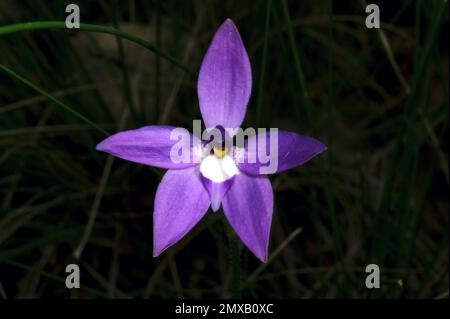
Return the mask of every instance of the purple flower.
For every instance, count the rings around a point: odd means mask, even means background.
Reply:
[[[216,212],[222,204],[226,218],[242,241],[262,262],[267,261],[269,237],[273,210],[273,190],[266,172],[261,169],[265,164],[260,155],[270,143],[272,138],[278,138],[275,153],[277,166],[275,172],[279,172],[302,164],[326,149],[324,145],[315,139],[284,131],[264,133],[250,137],[242,147],[230,145],[234,133],[228,129],[238,129],[244,119],[252,85],[251,67],[248,56],[236,26],[229,19],[224,22],[215,35],[203,61],[198,80],[198,94],[201,113],[206,127],[220,133],[219,143],[216,138],[211,142],[202,140],[188,133],[188,139],[182,141],[172,138],[176,128],[168,126],[147,126],[139,129],[120,132],[106,139],[97,145],[97,150],[104,151],[120,158],[139,163],[168,169],[157,189],[154,207],[154,256],[160,255],[164,250],[173,245],[186,235],[199,221],[211,207]],[[190,151],[181,162],[174,160],[173,149],[181,144]]]

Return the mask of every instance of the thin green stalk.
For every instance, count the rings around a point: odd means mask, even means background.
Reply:
[[[308,121],[309,130],[314,134],[315,131],[314,122],[310,101],[303,68],[301,64],[299,51],[296,43],[294,31],[291,20],[288,6],[286,0],[282,0],[283,14],[286,22],[288,35],[293,55],[295,67],[303,97],[304,104]],[[321,167],[321,172],[326,181],[325,185],[327,204],[332,226],[332,233],[335,244],[336,252],[335,252],[340,272],[344,274],[343,257],[343,252],[338,222],[334,206],[334,201],[332,192],[331,173],[331,169],[327,175],[325,168],[325,163],[323,157],[320,161]],[[330,44],[332,43],[332,25],[330,24],[331,18],[329,17],[328,33]],[[332,72],[332,66],[331,51],[329,54],[328,77]],[[332,92],[330,89],[328,99],[328,112],[331,112],[331,102]],[[310,188],[313,199],[316,200],[315,190],[311,187]],[[332,15],[332,3],[329,3],[329,10],[328,14]],[[332,84],[332,78],[329,78],[328,85]],[[348,278],[344,277],[347,283]],[[340,276],[336,276],[337,281]],[[306,177],[310,180],[310,176]]]
[[[53,96],[37,86],[30,81],[26,79],[12,70],[0,63],[0,70],[1,70],[15,78],[21,82],[25,84],[39,93],[45,96],[52,101],[57,105],[74,116],[95,129],[100,132],[106,135],[111,135],[107,131],[101,128],[91,121],[76,111],[72,108]]]
[[[283,39],[280,18],[278,12],[273,5],[274,9],[272,12],[273,16],[273,21],[275,26],[276,32],[279,38],[279,46],[280,52],[283,56],[282,63],[280,68],[283,70],[287,70],[290,66],[285,62],[289,59],[288,56],[288,50]],[[296,103],[292,103],[292,109],[294,113],[295,121],[299,130],[301,127],[301,116],[298,107],[294,107]],[[289,96],[295,97],[296,96],[293,92],[294,90],[292,81],[288,81],[289,85],[286,87],[289,91]],[[279,102],[277,98],[278,107],[274,107],[273,110],[277,112],[276,114],[271,114],[274,115],[279,116],[279,110],[281,109],[280,105],[283,105],[283,101]],[[288,79],[289,77],[285,72],[284,76]]]
[[[122,39],[118,36],[116,36],[119,58],[122,71],[122,80],[123,88],[129,109],[135,123],[138,123],[138,118],[132,96],[130,85],[128,69],[126,62],[125,56]],[[119,30],[118,13],[118,0],[115,0],[112,8],[113,15],[112,13],[114,28]]]
[[[327,92],[328,92],[326,101],[328,129],[327,145],[330,150],[332,149],[332,142],[333,133],[332,126],[333,122],[332,117],[333,91],[333,0],[328,0],[328,45],[327,86]],[[329,163],[329,172],[328,176],[332,173],[332,169],[333,157],[332,159],[333,152],[327,152]]]
[[[160,104],[161,98],[161,81],[160,77],[161,73],[161,63],[160,59],[157,55],[155,58],[155,107],[157,111],[155,114],[155,120],[159,119]],[[156,44],[158,47],[161,46],[161,17],[160,10],[161,10],[159,0],[156,3],[156,11],[155,9],[156,18],[155,34]]]
[[[425,69],[427,60],[433,44],[436,40],[437,31],[441,23],[446,3],[440,2],[436,7],[433,13],[433,19],[432,24],[426,36],[427,41],[423,49],[414,71],[411,89],[411,93],[408,98],[403,116],[404,120],[396,141],[394,152],[390,158],[391,160],[388,167],[388,172],[384,182],[382,195],[377,214],[377,219],[375,223],[376,229],[380,229],[384,228],[385,218],[386,214],[388,214],[391,203],[391,198],[392,188],[394,183],[397,170],[397,163],[402,160],[402,148],[405,138],[408,138],[408,134],[410,130],[414,130],[416,117],[417,105],[419,91],[419,85],[422,84],[423,77],[423,73]],[[384,238],[382,238],[377,249],[380,263],[384,262],[386,255]],[[416,38],[416,49],[420,47],[420,44]]]
[[[315,241],[317,246],[320,247],[323,245],[323,241],[320,235],[320,226],[321,222],[320,218],[317,192],[311,184],[311,175],[310,170],[306,171],[306,176],[311,205],[311,217],[315,230],[316,237]],[[283,39],[280,18],[277,10],[273,10],[273,19],[276,29],[278,35],[280,39],[280,47],[284,57],[283,61],[288,60],[288,50]],[[298,131],[301,131],[301,117],[300,112],[298,107],[293,107],[293,110]],[[322,249],[317,249],[318,261],[318,265],[321,266],[323,265],[323,258]],[[291,81],[288,89],[292,92],[294,91]],[[288,69],[290,66],[285,63],[284,62],[283,69]],[[281,205],[277,205],[277,209],[282,213]],[[324,285],[323,284],[323,278],[320,278],[320,286]],[[292,93],[291,92],[292,96],[296,96],[296,94]],[[280,214],[280,216],[285,216],[285,214]],[[302,260],[299,261],[302,263]]]
[[[69,29],[72,31],[86,31],[103,33],[115,35],[135,43],[151,51],[172,63],[192,76],[196,75],[191,69],[167,54],[160,51],[157,47],[142,39],[126,32],[109,27],[84,23],[80,23],[80,29]],[[32,22],[13,24],[0,27],[0,35],[8,34],[25,31],[48,29],[67,29],[65,22],[61,21],[36,21]]]
[[[344,254],[341,242],[341,236],[335,209],[333,187],[333,153],[332,149],[333,141],[333,121],[332,117],[333,93],[333,0],[328,0],[328,26],[327,30],[328,36],[328,47],[327,70],[327,95],[326,104],[328,128],[327,137],[327,144],[328,150],[325,155],[327,155],[320,158],[321,174],[325,181],[325,195],[328,209],[330,213],[333,230],[333,237],[336,244],[336,257],[338,258],[340,265],[340,271],[345,275],[342,292],[346,292],[349,280],[347,275],[345,272],[345,267],[343,264]]]
[[[228,232],[229,246],[229,255],[231,267],[231,286],[232,298],[236,299],[241,298],[241,264],[238,238],[236,236],[229,225],[227,225]]]
[[[265,74],[267,61],[268,42],[268,37],[270,26],[270,19],[272,3],[272,0],[267,0],[266,16],[265,20],[265,24],[264,39],[262,56],[261,65],[261,71],[259,83],[258,94],[256,113],[256,127],[259,127],[260,123],[261,112],[262,104],[262,99],[264,83]]]
[[[402,2],[402,6],[401,7],[391,21],[388,22],[392,25],[395,25],[400,18],[401,18],[403,14],[409,7],[412,0],[407,0]],[[372,73],[372,78],[376,78],[380,71],[384,70],[385,66],[388,62],[388,60],[384,61],[381,61]],[[366,56],[369,57],[373,56],[373,52],[381,45],[381,41],[374,41],[369,47]],[[344,81],[340,81],[342,82],[336,84],[335,93],[337,96],[341,92],[344,87],[346,83]],[[367,59],[363,58],[363,61],[368,62]]]
[[[293,29],[292,21],[290,17],[289,10],[286,0],[281,0],[283,12],[287,27],[290,44],[293,52],[294,64],[298,78],[302,94],[308,122],[309,129],[314,133],[314,128],[312,115],[308,92],[305,78],[303,70],[301,63]]]
[[[436,248],[432,253],[431,259],[424,265],[423,269],[425,270],[423,274],[423,280],[420,288],[416,292],[417,294],[416,298],[424,298],[421,296],[424,291],[432,280],[434,272],[438,270],[436,268],[440,256],[445,254],[445,251],[448,250],[449,236],[449,227],[444,227],[444,232],[441,239]],[[448,273],[448,266],[447,269],[444,269],[445,272]]]
[[[426,37],[427,40],[423,49],[420,53],[420,61],[417,62],[418,66],[414,71],[413,83],[410,89],[415,92],[419,91],[419,87],[421,86],[423,74],[426,68],[426,61],[427,61],[432,49],[432,47],[436,40],[438,31],[439,31],[442,21],[444,12],[448,12],[445,8],[448,4],[442,0],[437,6],[433,15],[432,21],[430,21],[432,24]],[[410,98],[406,104],[405,117],[409,115],[413,108],[413,106],[416,101],[414,98]]]
[[[49,279],[57,282],[64,285],[65,283],[65,278],[61,277],[49,272],[37,269],[31,266],[12,260],[6,258],[2,261],[5,263],[21,269],[25,270],[29,272],[33,272],[41,275]],[[90,287],[83,284],[79,288],[85,291],[89,292],[96,296],[103,298],[109,298],[108,294],[105,293],[96,289]]]

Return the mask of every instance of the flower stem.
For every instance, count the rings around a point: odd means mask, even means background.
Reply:
[[[231,292],[232,298],[237,299],[241,298],[241,273],[240,258],[239,241],[238,239],[231,229],[231,227],[228,227],[229,251],[229,256],[231,267]]]

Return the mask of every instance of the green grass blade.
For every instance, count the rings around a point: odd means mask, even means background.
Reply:
[[[135,122],[138,123],[138,118],[131,91],[130,85],[129,74],[127,65],[125,55],[122,39],[120,36],[116,36],[117,45],[120,64],[122,71],[122,82],[124,94],[131,114]],[[115,29],[119,30],[118,4],[118,0],[114,0],[112,8],[113,14],[113,23]]]
[[[28,86],[37,92],[45,96],[52,101],[57,105],[74,116],[92,127],[105,135],[110,135],[107,131],[101,128],[90,120],[76,111],[72,108],[53,96],[37,86],[33,83],[2,64],[0,64],[0,70],[1,70]]]
[[[262,99],[264,84],[265,75],[267,60],[268,43],[268,39],[270,24],[270,19],[272,3],[272,0],[267,0],[266,16],[265,20],[265,24],[264,39],[262,56],[261,65],[260,77],[259,82],[258,93],[256,113],[256,122],[255,120],[256,128],[260,126],[261,111],[262,105]]]
[[[97,32],[115,35],[121,38],[123,38],[135,43],[151,51],[172,63],[192,76],[194,76],[194,72],[188,67],[169,55],[161,51],[156,47],[150,43],[138,37],[123,31],[114,28],[92,24],[80,23],[80,29],[69,29],[72,31],[84,31]],[[0,35],[26,31],[48,29],[67,29],[65,22],[61,21],[35,21],[31,22],[13,24],[0,27]]]

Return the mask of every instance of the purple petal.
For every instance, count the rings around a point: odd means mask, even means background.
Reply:
[[[225,215],[231,225],[242,241],[262,262],[266,262],[268,257],[268,250],[269,238],[273,209],[273,193],[270,181],[266,176],[251,176],[241,173],[235,177],[232,185],[223,200],[223,206]]]
[[[188,169],[174,170],[168,170],[164,176],[157,190],[155,202],[153,221],[154,237],[154,249],[153,253],[154,257],[160,255],[163,251],[177,242],[189,232],[199,221],[206,213],[210,204],[210,199],[208,193],[202,183],[197,167],[186,168]]]
[[[255,175],[276,173],[301,165],[327,149],[325,145],[311,137],[303,136],[291,132],[281,131],[276,132],[268,132],[254,136],[248,139],[244,151],[243,156],[237,160],[239,168],[247,173]],[[270,141],[271,137],[275,141],[277,136],[277,143],[273,144],[271,151]]]
[[[210,196],[211,202],[211,207],[214,212],[217,212],[219,209],[223,198],[229,189],[233,182],[234,178],[231,178],[221,183],[217,183],[213,182],[209,179],[204,177],[202,177],[203,184],[204,184]]]
[[[96,150],[107,152],[117,157],[134,162],[162,168],[184,168],[192,166],[200,161],[194,146],[200,145],[200,141],[186,130],[169,126],[147,126],[138,129],[119,132],[107,138],[97,145]],[[171,156],[171,150],[176,144],[178,150],[183,149],[184,158],[177,153],[177,157]]]
[[[237,28],[231,20],[227,19],[221,26],[216,33],[212,42],[203,60],[198,80],[198,92],[200,108],[206,128],[212,128],[221,125],[225,128],[239,128],[245,116],[247,104],[251,93],[252,82],[251,67],[248,56]]]

